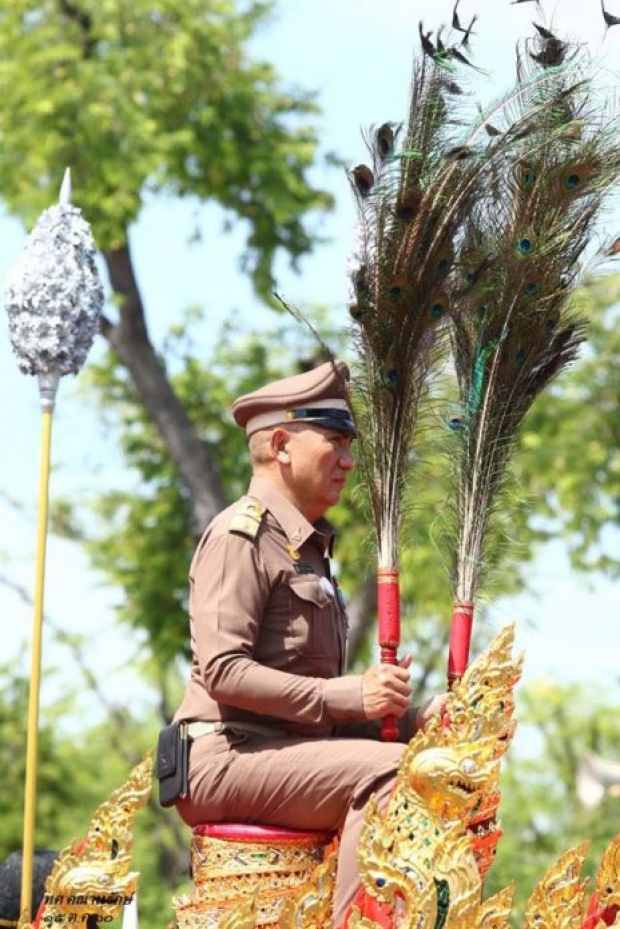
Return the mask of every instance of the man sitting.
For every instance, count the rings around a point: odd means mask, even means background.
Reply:
[[[245,822],[309,830],[341,831],[334,909],[335,926],[339,926],[359,886],[355,854],[366,802],[373,793],[385,804],[405,745],[378,741],[377,721],[390,714],[398,718],[402,744],[444,704],[441,696],[419,709],[410,706],[409,657],[396,666],[376,664],[362,675],[344,675],[347,627],[345,604],[330,565],[335,533],[324,513],[339,500],[354,463],[352,445],[357,434],[347,399],[348,367],[342,362],[329,362],[309,372],[274,382],[234,401],[234,420],[246,430],[253,473],[247,495],[217,516],[205,530],[190,567],[190,623],[193,658],[190,681],[175,719],[190,721],[189,794],[177,803],[178,814],[191,826],[204,822]]]

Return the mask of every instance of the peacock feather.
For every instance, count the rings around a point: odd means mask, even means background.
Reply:
[[[509,144],[506,136],[494,136],[485,131],[485,121],[468,102],[464,72],[470,62],[459,49],[470,33],[457,23],[466,38],[457,45],[447,45],[440,29],[435,39],[419,25],[421,53],[414,62],[408,118],[404,124],[385,123],[371,132],[367,141],[372,163],[359,165],[349,173],[358,208],[357,242],[349,268],[352,290],[350,313],[355,325],[354,338],[357,360],[354,372],[360,428],[360,461],[364,483],[370,489],[380,568],[397,565],[404,488],[410,476],[412,447],[421,402],[448,347],[447,330],[451,299],[448,283],[455,266],[455,244],[489,157]]]
[[[535,232],[537,217],[524,155],[537,145],[543,159],[546,133],[561,106],[564,112],[574,104],[569,86],[547,67],[525,76],[505,96],[482,112],[471,104],[465,74],[470,61],[461,50],[474,22],[464,29],[456,15],[457,29],[466,35],[457,45],[449,45],[440,28],[435,38],[420,25],[421,52],[414,62],[408,119],[404,124],[384,123],[368,135],[371,163],[359,165],[349,173],[358,209],[357,242],[349,267],[352,295],[350,307],[357,360],[354,372],[360,428],[360,463],[364,482],[370,492],[380,568],[397,565],[404,490],[411,477],[412,451],[422,400],[449,347],[448,320],[456,320],[456,345],[476,358],[458,359],[459,380],[465,369],[466,407],[481,403],[487,368],[494,363],[495,345],[506,340],[499,322],[506,312],[492,313],[481,328],[476,299],[489,289],[498,255],[522,271],[527,261],[540,274],[540,265],[528,251],[538,248]],[[554,136],[566,135],[565,148],[573,151],[580,118],[566,118]],[[521,254],[505,244],[510,225],[520,231]],[[584,144],[578,184],[588,184],[586,153]],[[566,198],[580,199],[571,178],[560,178],[566,184]],[[507,186],[516,193],[509,204],[502,189]],[[521,195],[521,211],[509,221],[508,213],[518,207]],[[571,73],[577,95],[580,85],[572,68]],[[523,282],[533,290],[537,280]],[[485,209],[494,207],[485,223]],[[555,312],[550,306],[547,325]]]
[[[449,422],[453,439],[450,453],[454,463],[457,539],[454,551],[454,590],[457,603],[472,604],[483,577],[487,539],[515,438],[529,408],[544,388],[575,359],[586,334],[585,320],[575,298],[575,289],[596,257],[596,234],[608,193],[620,178],[620,123],[612,101],[597,94],[595,67],[584,50],[562,40],[543,26],[535,25],[536,35],[520,48],[517,61],[517,89],[509,110],[502,106],[492,121],[494,137],[511,140],[509,145],[496,149],[486,167],[485,183],[481,185],[459,234],[449,281],[451,334],[461,410]]]

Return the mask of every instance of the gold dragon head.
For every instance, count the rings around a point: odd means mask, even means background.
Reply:
[[[481,739],[460,744],[425,747],[416,752],[413,742],[403,757],[401,773],[405,790],[411,790],[418,796],[434,817],[446,824],[456,821],[467,822],[481,802],[483,794],[497,770],[494,739]]]
[[[119,788],[99,807],[90,823],[86,836],[81,842],[73,843],[63,850],[46,882],[45,889],[43,925],[68,918],[92,916],[117,918],[124,904],[130,902],[137,889],[138,872],[130,871],[133,849],[133,828],[135,815],[148,801],[151,792],[152,770],[152,758],[151,753],[132,770],[126,782]]]

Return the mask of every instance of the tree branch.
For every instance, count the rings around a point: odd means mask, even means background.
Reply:
[[[118,248],[103,252],[113,291],[120,296],[120,322],[114,326],[105,318],[100,331],[115,350],[130,376],[140,400],[155,425],[173,460],[188,491],[191,509],[191,527],[195,536],[199,536],[207,524],[226,504],[219,475],[207,444],[199,436],[185,408],[175,393],[149,338],[142,300],[135,275],[128,244]]]
[[[84,54],[84,59],[90,59],[96,46],[96,41],[92,33],[92,18],[87,12],[68,0],[59,0],[59,6],[60,10],[66,17],[77,25],[81,34],[80,40]]]
[[[350,666],[354,664],[364,644],[367,633],[373,622],[376,615],[377,605],[377,583],[376,574],[373,572],[364,579],[349,602],[347,609],[349,621],[349,628],[347,658],[347,664]]]

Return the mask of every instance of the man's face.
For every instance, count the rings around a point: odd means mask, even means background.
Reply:
[[[353,436],[332,429],[309,425],[302,427],[298,427],[288,433],[287,450],[290,457],[290,466],[288,471],[289,485],[300,509],[312,523],[339,501],[349,473],[354,468],[354,460],[351,450]]]

